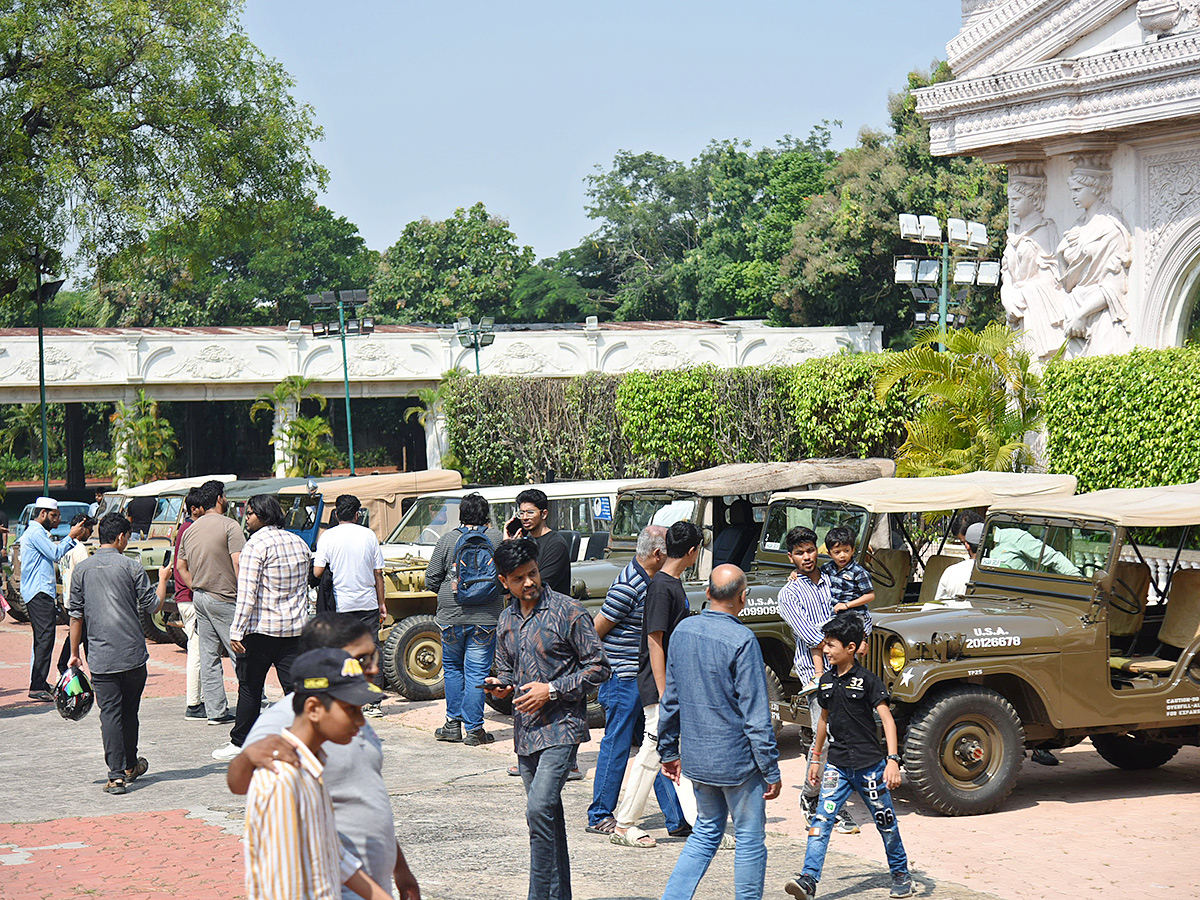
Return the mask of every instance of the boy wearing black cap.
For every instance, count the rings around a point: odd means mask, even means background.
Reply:
[[[357,857],[344,847],[337,834],[331,800],[321,778],[323,767],[322,743],[348,744],[365,722],[360,707],[381,700],[381,690],[365,680],[360,662],[339,648],[319,648],[297,656],[292,666],[295,720],[281,735],[293,745],[301,761],[299,768],[279,763],[274,770],[256,769],[251,781],[246,804],[246,885],[248,900],[339,900],[341,883],[368,900],[390,900],[391,895],[365,874]]]

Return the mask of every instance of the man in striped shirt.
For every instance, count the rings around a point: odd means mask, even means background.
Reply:
[[[246,523],[251,535],[240,553],[235,612],[230,630],[231,648],[240,656],[236,664],[239,686],[236,720],[228,743],[212,753],[213,759],[230,760],[236,756],[259,715],[263,689],[269,670],[273,665],[284,694],[292,690],[291,666],[298,653],[299,636],[308,617],[308,577],[311,553],[303,539],[281,527],[285,517],[277,498],[262,493],[249,498],[246,508]]]
[[[367,682],[358,661],[339,648],[318,648],[295,658],[296,689],[292,707],[297,715],[291,727],[281,732],[300,758],[300,767],[279,763],[272,769],[255,769],[247,795],[245,829],[246,892],[249,900],[340,900],[342,883],[366,900],[390,900],[391,896],[364,872],[358,858],[342,844],[337,833],[330,796],[323,782],[323,743],[348,744],[365,722],[360,707],[378,701],[381,690]]]
[[[810,721],[815,736],[821,710],[812,692],[824,669],[823,645],[825,637],[822,627],[832,616],[832,599],[829,578],[818,565],[817,535],[809,528],[797,526],[788,531],[785,537],[788,557],[796,569],[778,595],[778,611],[792,630],[796,642],[795,669],[808,694]],[[811,785],[806,780],[800,798],[800,807],[807,824],[811,822],[820,793],[820,785]],[[849,813],[844,807],[839,810],[835,829],[838,833],[853,834],[860,830]],[[808,761],[819,763],[819,770],[824,772],[828,745],[827,741],[819,756]]]
[[[648,583],[666,559],[666,527],[651,524],[643,529],[638,538],[635,555],[613,582],[602,607],[593,620],[614,674],[599,689],[598,700],[606,713],[606,722],[596,761],[592,805],[588,808],[587,832],[610,836],[616,825],[614,813],[625,772],[632,738],[643,731],[643,716],[637,681],[645,596]],[[655,791],[669,830],[677,830],[686,825],[671,782],[660,772],[655,781]]]

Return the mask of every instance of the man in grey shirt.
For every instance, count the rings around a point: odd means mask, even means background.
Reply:
[[[494,736],[483,728],[484,692],[478,687],[490,673],[495,651],[496,624],[503,607],[503,592],[497,584],[493,601],[476,605],[463,605],[458,602],[455,566],[455,547],[466,532],[472,529],[485,533],[493,548],[498,544],[499,532],[490,528],[490,507],[488,501],[476,492],[462,498],[459,507],[460,526],[445,533],[435,546],[425,573],[427,589],[438,593],[436,620],[441,631],[446,707],[446,722],[434,732],[438,741],[461,742],[470,747],[494,742]]]
[[[344,844],[361,860],[368,875],[382,886],[394,879],[400,900],[420,900],[419,887],[396,840],[390,796],[382,777],[383,755],[381,742],[370,724],[366,722],[348,745],[324,743],[325,765],[322,778],[331,796],[337,830]],[[291,693],[260,714],[239,755],[231,761],[226,778],[232,793],[245,795],[255,768],[283,764],[300,765],[293,746],[279,734],[295,720]],[[300,636],[299,652],[324,647],[338,647],[358,659],[368,680],[378,674],[379,662],[373,630],[359,618],[347,613],[324,613],[307,623]],[[342,896],[347,900],[358,896],[343,885]]]
[[[131,525],[122,515],[112,512],[101,519],[98,527],[100,546],[95,555],[78,563],[73,571],[69,613],[71,620],[71,666],[81,668],[80,646],[85,628],[88,637],[87,662],[99,707],[103,747],[109,773],[105,791],[111,794],[126,794],[126,784],[143,775],[149,766],[145,758],[137,756],[140,699],[146,683],[148,654],[139,612],[153,613],[161,606],[155,590],[141,564],[123,555],[130,536]]]

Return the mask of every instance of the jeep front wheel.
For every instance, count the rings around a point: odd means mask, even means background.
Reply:
[[[773,702],[782,704],[785,701],[783,689],[780,679],[770,665],[765,665],[765,672],[768,703]],[[783,727],[782,721],[777,721],[773,720],[772,725],[775,737],[778,739]]]
[[[393,626],[383,649],[383,670],[389,685],[410,700],[431,700],[444,698],[441,633],[433,615],[407,617]]]
[[[970,685],[959,685],[931,696],[914,712],[906,735],[903,753],[904,767],[919,799],[936,811],[953,816],[985,814],[993,810],[1013,791],[1024,752],[1024,732],[1015,709],[1003,696],[986,688]]]
[[[1117,767],[1128,770],[1146,770],[1160,767],[1169,761],[1177,754],[1179,747],[1166,743],[1150,740],[1135,732],[1128,734],[1091,734],[1090,739],[1098,754],[1109,763]]]

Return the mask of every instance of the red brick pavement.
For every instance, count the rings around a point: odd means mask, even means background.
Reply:
[[[202,821],[188,818],[183,809],[87,818],[72,818],[32,824],[0,824],[0,899],[5,900],[59,900],[85,897],[100,900],[212,900],[216,898],[244,898],[240,839]]]

